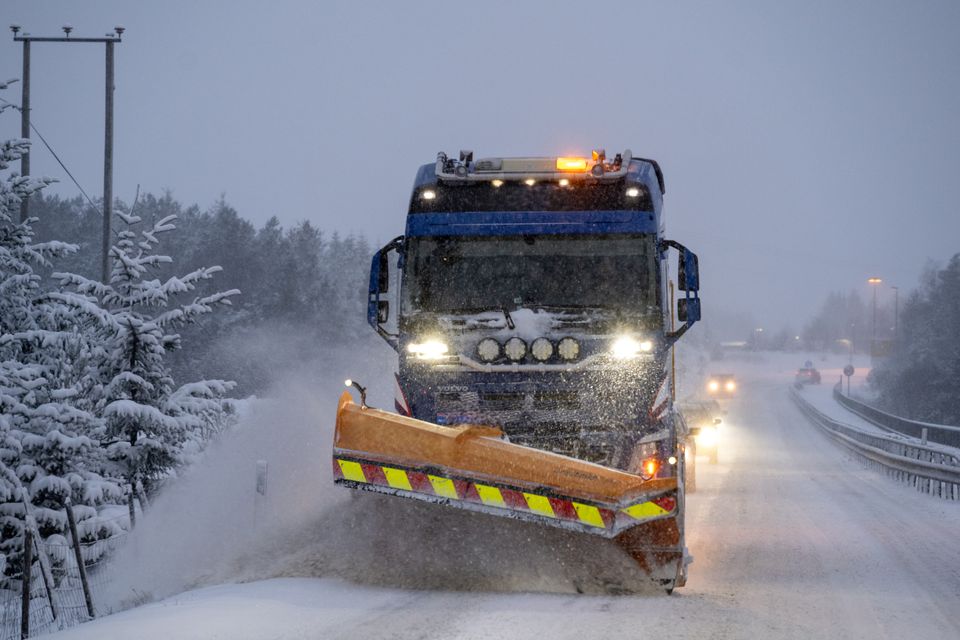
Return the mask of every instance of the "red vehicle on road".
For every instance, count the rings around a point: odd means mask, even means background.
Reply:
[[[811,361],[805,362],[803,367],[799,368],[795,377],[795,386],[799,388],[807,384],[821,384],[821,374],[813,365]]]

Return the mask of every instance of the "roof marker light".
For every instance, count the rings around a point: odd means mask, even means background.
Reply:
[[[524,184],[525,184],[528,186],[532,186],[537,182],[533,179],[532,178],[524,180]]]
[[[579,171],[583,172],[587,170],[587,159],[580,157],[558,157],[556,160],[556,169],[559,171]]]
[[[426,190],[421,193],[422,199],[427,200],[432,200],[436,198],[436,192],[432,190]]]
[[[569,180],[565,178],[559,180],[559,186],[564,187],[565,187],[569,185]]]
[[[491,181],[492,186],[498,188],[503,185],[503,181],[498,179],[496,179]]]

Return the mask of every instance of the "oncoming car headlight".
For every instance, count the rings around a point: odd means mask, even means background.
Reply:
[[[729,380],[725,383],[725,390],[729,392],[735,391],[736,387],[735,381]]]
[[[715,392],[719,391],[720,387],[719,381],[715,380],[710,380],[708,384],[708,390],[711,392]]]
[[[627,359],[635,357],[642,353],[646,353],[651,351],[653,347],[652,341],[647,340],[641,341],[629,336],[621,336],[614,341],[611,346],[611,354],[614,358],[621,359]]]
[[[407,351],[418,359],[429,360],[435,360],[445,357],[448,351],[448,347],[446,343],[436,339],[428,339],[420,342],[410,343],[407,346]]]

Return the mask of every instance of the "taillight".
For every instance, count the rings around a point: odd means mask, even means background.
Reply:
[[[663,509],[668,512],[672,512],[676,507],[676,499],[671,496],[661,496],[652,500],[652,501]]]

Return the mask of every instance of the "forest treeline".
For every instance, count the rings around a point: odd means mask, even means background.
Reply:
[[[347,343],[370,330],[364,321],[370,246],[365,238],[328,233],[306,220],[284,229],[275,216],[258,229],[222,199],[207,209],[181,204],[170,193],[140,195],[135,203],[117,202],[117,211],[136,214],[148,225],[175,214],[177,228],[166,236],[159,250],[172,258],[172,264],[159,266],[154,277],[164,280],[177,271],[218,264],[223,269],[216,279],[217,289],[239,289],[232,308],[179,331],[189,348],[172,354],[172,369],[175,379],[220,378],[235,380],[239,396],[264,393],[280,371],[317,362],[328,345]],[[38,241],[59,240],[79,245],[80,250],[58,261],[55,269],[98,278],[100,266],[101,214],[80,198],[67,199],[40,194],[31,198],[30,215],[38,220],[32,225]]]
[[[900,311],[898,337],[889,357],[878,360],[871,372],[870,383],[878,390],[882,408],[898,415],[921,421],[960,426],[960,252],[952,257],[944,268],[928,267],[921,279],[920,286],[908,296]]]
[[[873,317],[873,299],[863,299],[855,290],[847,294],[831,292],[817,313],[804,327],[801,337],[806,348],[822,351],[869,353],[876,337],[878,357],[874,358],[869,383],[877,393],[880,407],[894,414],[916,420],[960,426],[960,254],[955,254],[944,268],[927,267],[917,288],[898,301],[888,290],[883,290],[881,301],[877,303],[875,324]]]

